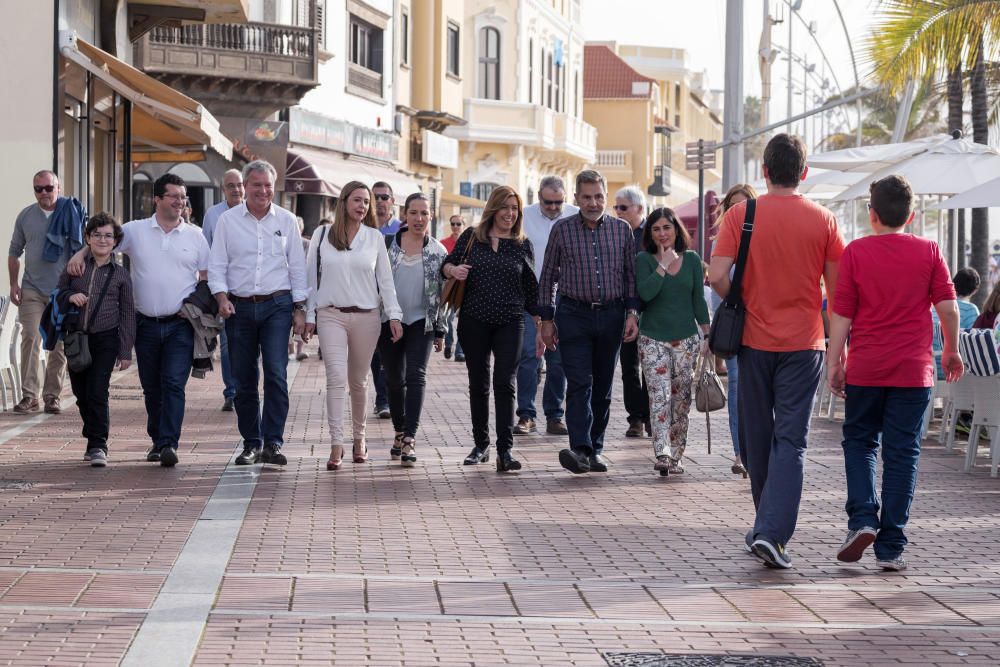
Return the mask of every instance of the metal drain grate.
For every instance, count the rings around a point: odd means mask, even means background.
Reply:
[[[0,479],[0,490],[25,490],[33,488],[33,482],[25,480],[4,479]]]
[[[614,652],[602,654],[610,667],[822,667],[823,663],[817,659],[791,656],[764,656],[688,654],[637,653]]]

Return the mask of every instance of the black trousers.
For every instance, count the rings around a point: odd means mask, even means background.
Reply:
[[[630,421],[636,420],[649,421],[649,397],[644,377],[640,366],[638,344],[637,340],[630,342],[623,342],[620,351],[620,359],[623,388],[623,402]]]
[[[424,399],[426,380],[426,370],[433,344],[434,332],[425,332],[425,318],[407,325],[403,325],[403,337],[394,344],[391,339],[391,332],[388,322],[383,323],[378,345],[378,351],[385,374],[390,412],[395,431],[414,438],[418,428]]]
[[[87,449],[103,449],[106,453],[110,427],[109,398],[109,388],[111,376],[119,351],[119,330],[116,328],[108,331],[88,334],[89,347],[92,359],[92,363],[88,369],[79,373],[69,371],[70,382],[83,423],[82,434],[87,440]]]
[[[491,354],[495,363],[492,379],[496,425],[496,444],[498,451],[512,449],[515,408],[515,387],[524,327],[523,318],[519,316],[516,320],[500,325],[489,324],[459,312],[458,338],[466,357],[466,362],[469,378],[470,406],[474,444],[481,449],[489,446],[489,406]]]

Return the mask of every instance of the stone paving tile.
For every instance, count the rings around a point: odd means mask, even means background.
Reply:
[[[856,623],[863,619],[863,623],[880,624],[891,624],[897,621],[882,611],[869,600],[854,591],[818,591],[794,590],[788,592],[790,596],[822,620],[828,623],[849,624]]]
[[[164,575],[146,574],[117,574],[97,574],[80,596],[75,606],[80,607],[113,608],[131,608],[136,609],[149,608],[166,578]]]
[[[439,582],[437,586],[445,614],[458,615],[517,616],[517,612],[507,587],[500,583],[474,582],[465,583],[459,582]]]
[[[441,614],[441,606],[434,583],[425,581],[398,581],[368,580],[366,586],[366,597],[368,610],[372,612],[403,612],[417,614]]]
[[[579,586],[580,591],[589,608],[600,618],[615,619],[631,619],[664,620],[669,618],[664,609],[643,586],[632,584],[592,585],[584,584]]]
[[[765,589],[723,589],[718,592],[750,621],[760,623],[775,622],[798,623],[814,623],[821,622],[820,618],[783,590]]]
[[[306,664],[306,655],[333,665],[515,665],[606,667],[602,652],[644,652],[787,655],[818,658],[828,667],[899,664],[932,665],[960,664],[993,665],[1000,654],[1000,635],[970,629],[869,631],[838,630],[820,627],[775,631],[760,627],[738,631],[716,626],[647,627],[635,625],[559,623],[553,624],[477,622],[473,620],[428,622],[342,621],[321,618],[253,617],[214,614],[210,617],[195,665]]]
[[[0,605],[27,605],[72,606],[91,581],[94,575],[86,573],[52,572],[38,572],[26,572],[0,599]]]
[[[989,626],[1000,626],[1000,594],[971,590],[958,590],[946,591],[942,590],[927,593],[939,603],[948,607],[959,614],[978,624]]]
[[[512,596],[522,616],[558,617],[565,616],[577,618],[592,618],[594,614],[581,596],[579,590],[574,585],[538,584],[526,584],[512,581],[509,585]]]
[[[886,613],[902,623],[909,624],[954,625],[971,625],[973,622],[948,608],[929,595],[922,592],[896,592],[862,591],[861,594]]]
[[[682,589],[651,586],[646,587],[649,592],[666,611],[670,618],[675,621],[742,622],[748,620],[737,608],[724,597],[714,590],[708,589]]]
[[[248,609],[272,611],[284,611],[289,609],[292,592],[293,579],[289,577],[249,577],[225,576],[223,580],[215,605],[218,609]]]
[[[365,601],[365,582],[361,580],[307,577],[298,577],[295,581],[291,610],[301,612],[307,611],[334,614],[366,612]]]
[[[144,617],[138,614],[119,614],[68,612],[63,613],[15,612],[4,610],[0,612],[0,663],[11,665],[118,665]]]

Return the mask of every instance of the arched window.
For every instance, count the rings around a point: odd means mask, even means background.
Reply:
[[[485,27],[480,30],[479,41],[479,77],[478,82],[480,98],[498,100],[500,99],[500,33],[496,28]]]

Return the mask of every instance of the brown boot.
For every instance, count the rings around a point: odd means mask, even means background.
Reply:
[[[13,407],[13,412],[20,414],[27,414],[39,411],[39,404],[36,398],[25,397]]]
[[[644,423],[642,419],[629,419],[629,427],[624,436],[631,438],[636,438],[643,437],[644,431]]]
[[[57,397],[53,397],[44,399],[44,412],[51,414],[61,414],[61,408],[60,399]]]

